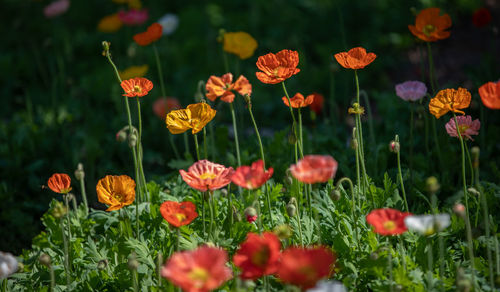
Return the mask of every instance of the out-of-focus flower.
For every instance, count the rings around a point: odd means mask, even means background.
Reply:
[[[53,217],[59,219],[66,215],[68,211],[68,210],[62,202],[56,201],[53,206],[51,210],[51,213]]]
[[[97,28],[98,31],[108,33],[112,33],[117,31],[122,27],[123,23],[120,19],[117,13],[114,14],[110,15],[109,15],[102,18],[99,22]]]
[[[350,69],[362,69],[374,61],[377,56],[373,53],[367,53],[363,47],[356,47],[351,49],[347,52],[341,52],[334,55],[335,58],[340,65],[345,68]]]
[[[360,106],[360,104],[356,102],[352,104],[354,105],[348,109],[348,113],[350,114],[354,114],[363,115],[365,112],[364,107]]]
[[[435,233],[443,230],[448,227],[451,223],[449,214],[438,214],[434,215],[415,215],[407,216],[404,220],[406,227],[410,230],[418,233],[425,236],[431,235]]]
[[[223,165],[214,163],[207,160],[201,160],[196,162],[190,166],[187,172],[183,170],[179,170],[183,180],[190,186],[195,189],[202,191],[213,190],[219,189],[227,185],[231,182],[231,178],[235,170],[231,167],[227,168]]]
[[[3,279],[18,271],[18,262],[17,260],[12,254],[4,252],[0,252],[0,279]]]
[[[421,11],[417,16],[415,25],[407,25],[411,33],[420,39],[426,42],[432,42],[448,38],[450,36],[450,32],[445,30],[451,27],[452,23],[450,16],[447,14],[440,15],[440,8],[428,8]]]
[[[128,79],[129,80],[124,80],[121,82],[121,86],[125,92],[126,93],[122,95],[124,96],[131,97],[141,97],[147,95],[149,92],[153,87],[153,83],[149,80],[145,78],[139,77],[136,78]]]
[[[337,161],[332,157],[328,155],[306,155],[303,159],[299,160],[296,164],[290,166],[290,170],[292,175],[298,180],[304,183],[312,184],[317,183],[323,183],[334,177],[336,173],[338,165]]]
[[[256,209],[253,207],[247,207],[244,211],[245,216],[248,223],[252,223],[256,221],[258,217],[258,215]]]
[[[342,282],[332,280],[328,281],[322,280],[323,281],[319,281],[315,287],[307,290],[306,292],[348,292],[347,288],[341,283]]]
[[[437,118],[439,118],[450,111],[452,111],[456,113],[465,114],[464,112],[460,110],[469,107],[471,96],[470,92],[467,89],[461,88],[456,89],[446,89],[439,91],[435,97],[430,100],[429,107],[429,111]]]
[[[265,275],[273,274],[277,271],[279,263],[281,243],[278,237],[273,232],[265,232],[261,235],[249,232],[246,239],[240,246],[233,257],[233,261],[234,265],[242,270],[240,277],[243,279],[248,279],[255,280]]]
[[[427,87],[426,86],[423,82],[417,81],[406,81],[395,86],[396,94],[397,96],[406,101],[416,101],[422,98],[426,95],[427,91]]]
[[[300,69],[297,68],[299,61],[299,56],[297,51],[287,50],[285,49],[275,54],[271,53],[259,57],[256,64],[259,70],[263,72],[256,72],[256,77],[262,82],[268,84],[276,84],[281,82],[300,72]]]
[[[60,173],[54,173],[48,180],[47,184],[50,189],[56,193],[65,194],[72,190],[71,183],[71,179],[68,174]]]
[[[314,99],[314,95],[309,95],[305,98],[301,93],[296,93],[291,99],[290,97],[291,106],[294,108],[300,108],[305,107],[313,103]],[[284,103],[289,108],[289,104],[288,99],[285,95],[282,99]]]
[[[232,177],[232,182],[244,188],[249,189],[255,189],[261,187],[273,174],[273,168],[270,168],[267,170],[264,169],[264,164],[262,160],[258,160],[250,166],[241,166],[237,168]]]
[[[330,276],[334,264],[336,259],[335,255],[328,249],[320,246],[321,247],[309,248],[305,248],[293,247],[289,248],[283,252],[277,274],[279,279],[283,282],[299,286],[303,289],[313,288],[320,279]]]
[[[128,11],[120,11],[119,10],[118,15],[120,19],[125,25],[132,26],[137,26],[141,25],[148,19],[149,15],[148,11],[146,9],[140,10],[135,9],[131,9]]]
[[[476,119],[473,121],[471,116],[467,115],[468,116],[458,116],[457,118],[458,128],[462,137],[467,140],[468,139],[473,140],[471,135],[479,135],[480,123],[479,119]],[[445,126],[447,133],[452,137],[458,137],[457,129],[453,116]]]
[[[120,78],[123,80],[135,78],[139,77],[143,77],[148,71],[149,67],[148,65],[143,65],[141,66],[131,66],[127,68],[123,71],[119,71]]]
[[[142,4],[140,0],[128,0],[128,5],[129,9],[140,9],[142,8]]]
[[[492,17],[490,11],[486,8],[482,7],[482,8],[477,9],[474,13],[472,17],[472,21],[474,25],[475,26],[479,28],[487,26],[491,21]]]
[[[138,33],[133,36],[133,39],[138,45],[142,46],[146,46],[156,41],[161,38],[162,34],[162,26],[158,23],[153,23],[153,24],[149,26],[145,32]]]
[[[213,247],[204,246],[191,251],[175,252],[165,264],[161,271],[161,275],[177,286],[188,292],[194,292],[211,291],[221,286],[223,283],[232,278],[232,273],[230,268],[226,266],[228,258],[227,252],[221,249]]]
[[[389,208],[384,208],[382,209],[377,209],[370,212],[366,217],[367,222],[374,227],[374,232],[383,235],[398,235],[403,233],[408,230],[403,220],[412,213],[401,212],[397,210]]]
[[[290,226],[285,224],[283,224],[275,227],[273,231],[280,240],[284,240],[288,239],[292,236],[293,232]]]
[[[214,118],[216,114],[216,110],[212,109],[207,103],[200,103],[188,105],[187,109],[173,110],[167,114],[166,119],[166,123],[167,127],[172,134],[179,134],[184,132],[192,128],[192,134],[195,134],[199,132]]]
[[[179,19],[176,14],[168,13],[163,16],[157,21],[162,27],[163,28],[162,33],[164,35],[169,35],[173,33],[177,28],[179,23]]]
[[[456,203],[453,207],[453,212],[458,216],[464,219],[466,218],[466,209],[464,205],[460,203]]]
[[[181,106],[177,98],[171,97],[159,97],[153,104],[153,111],[160,119],[165,120],[168,113],[173,110],[181,109]]]
[[[56,0],[45,6],[44,11],[43,11],[46,18],[53,18],[60,15],[64,14],[69,8],[70,4],[70,0]]]
[[[96,189],[99,202],[103,203],[109,206],[106,211],[112,211],[120,209],[124,207],[133,203],[135,199],[135,189],[136,185],[133,179],[126,175],[115,176],[111,175],[108,175],[103,178],[99,180]]]
[[[478,91],[481,98],[483,104],[487,107],[491,109],[500,109],[500,81],[496,81],[498,82],[488,82],[484,84],[480,87]]]
[[[198,217],[198,213],[196,211],[196,207],[193,203],[188,201],[179,203],[174,201],[167,201],[162,203],[160,207],[160,211],[164,219],[170,224],[176,227],[184,226],[192,222],[196,218]]]
[[[245,32],[228,32],[224,33],[223,42],[223,48],[225,52],[231,53],[237,55],[241,59],[246,59],[252,56],[257,47],[257,41],[249,34]]]
[[[426,178],[426,191],[430,194],[435,194],[440,190],[440,186],[439,182],[437,178],[433,176]]]
[[[229,103],[233,102],[235,97],[234,91],[238,93],[243,96],[247,95],[251,95],[252,91],[252,87],[247,78],[242,75],[239,76],[237,80],[233,83],[233,77],[232,73],[227,73],[219,77],[211,75],[209,79],[206,84],[206,88],[207,92],[206,97],[210,100],[214,102],[218,96],[223,101]]]
[[[324,104],[324,96],[321,94],[315,92],[311,94],[314,96],[313,101],[310,105],[310,109],[314,111],[316,115],[320,115],[322,112]]]

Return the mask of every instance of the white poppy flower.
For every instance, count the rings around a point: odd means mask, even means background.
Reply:
[[[16,259],[12,254],[8,253],[0,252],[0,279],[6,278],[10,275],[16,272],[18,268],[18,263]]]
[[[347,288],[340,282],[338,281],[326,281],[322,280],[324,281],[319,281],[314,288],[308,289],[307,292],[348,292]]]
[[[157,21],[162,27],[162,34],[165,35],[169,35],[173,33],[177,28],[179,23],[179,18],[174,14],[168,13],[163,16]]]
[[[415,215],[407,216],[404,220],[406,227],[410,230],[426,236],[431,235],[435,233],[443,230],[448,227],[451,223],[449,214],[437,214],[435,215]]]

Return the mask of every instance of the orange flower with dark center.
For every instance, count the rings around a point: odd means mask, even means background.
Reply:
[[[296,93],[291,99],[290,97],[291,105],[294,108],[300,108],[305,107],[313,103],[314,99],[314,95],[308,95],[305,99],[304,96],[300,93]],[[289,105],[288,99],[285,95],[282,99],[284,103],[288,108]]]
[[[125,92],[126,93],[122,95],[124,96],[131,97],[141,97],[147,95],[149,92],[153,87],[153,83],[149,80],[145,78],[139,77],[138,77],[130,79],[121,81],[121,86]]]
[[[214,190],[219,189],[227,185],[231,182],[231,178],[235,170],[231,167],[227,168],[223,165],[214,163],[207,160],[200,160],[189,167],[187,172],[183,170],[179,170],[183,180],[191,187],[200,191]]]
[[[198,213],[196,211],[196,207],[193,203],[188,201],[179,203],[180,202],[167,201],[162,203],[160,207],[160,211],[164,219],[170,224],[176,227],[184,226],[192,222],[196,218],[198,217]]]
[[[71,179],[67,174],[61,173],[54,173],[48,180],[47,184],[50,189],[56,193],[65,194],[72,190],[71,183]]]
[[[133,38],[136,43],[141,46],[146,46],[156,41],[161,38],[162,34],[162,26],[158,23],[154,23],[148,27],[147,31],[140,33],[134,35]]]
[[[481,98],[483,104],[487,107],[491,109],[500,109],[500,81],[495,82],[489,82],[484,84],[480,87],[478,91]]]
[[[347,52],[341,52],[334,55],[335,58],[340,65],[345,68],[350,69],[362,69],[374,61],[377,56],[373,53],[367,53],[363,47],[357,47],[353,48]]]
[[[124,207],[133,203],[135,199],[135,189],[136,185],[133,179],[126,175],[115,176],[111,175],[108,175],[103,178],[99,180],[96,189],[99,202],[103,203],[109,206],[106,211],[112,211],[120,209]]]
[[[450,111],[457,113],[466,114],[460,110],[469,107],[471,96],[470,92],[467,89],[461,88],[456,89],[446,89],[439,91],[435,97],[431,99],[429,105],[429,112],[439,119],[442,116]]]
[[[264,168],[264,164],[262,160],[258,160],[250,166],[242,166],[238,167],[232,176],[232,182],[244,188],[249,189],[255,189],[261,187],[273,174],[273,168],[270,168],[266,171]]]
[[[233,258],[234,265],[242,270],[240,277],[243,279],[248,279],[255,280],[265,275],[274,274],[278,269],[280,254],[281,243],[278,237],[273,232],[265,232],[260,236],[257,234],[249,232],[247,236],[246,240],[242,243]]]
[[[297,51],[293,51],[285,49],[275,54],[271,53],[259,57],[256,64],[259,70],[263,72],[256,72],[256,77],[262,82],[268,84],[276,84],[281,82],[300,72],[300,69],[297,68],[299,61],[299,56]]]
[[[235,97],[233,92],[237,92],[243,96],[247,95],[251,95],[252,91],[252,87],[247,78],[242,75],[233,83],[233,75],[230,73],[226,73],[220,77],[214,76],[210,77],[206,84],[206,88],[207,92],[206,96],[210,101],[215,101],[217,97],[220,97],[222,101],[229,103],[233,102]]]
[[[440,15],[440,8],[428,8],[421,11],[417,16],[415,25],[407,25],[412,34],[424,41],[428,42],[432,42],[448,38],[450,36],[450,32],[445,30],[451,27],[452,22],[450,16],[447,14]]]
[[[309,184],[318,183],[323,183],[334,177],[336,173],[338,165],[337,161],[332,157],[328,155],[306,155],[303,159],[299,160],[296,164],[290,166],[290,170],[292,174],[295,178],[301,182]]]
[[[404,222],[404,218],[407,216],[412,215],[411,213],[401,212],[397,210],[389,208],[385,208],[381,209],[377,209],[370,212],[366,217],[367,222],[374,227],[374,232],[383,235],[398,235],[403,233],[407,231],[407,228]]]

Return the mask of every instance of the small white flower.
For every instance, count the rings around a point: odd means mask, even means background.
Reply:
[[[449,214],[437,214],[435,215],[415,215],[407,216],[404,220],[406,227],[410,230],[426,236],[431,235],[435,233],[443,230],[449,226],[451,222]]]
[[[340,282],[338,281],[319,281],[314,288],[308,289],[307,292],[348,292],[347,288]]]
[[[0,252],[0,279],[6,278],[10,275],[16,272],[18,268],[18,263],[16,259],[12,254],[8,253]]]
[[[179,19],[175,14],[167,13],[157,21],[162,27],[162,34],[165,35],[169,35],[173,33],[177,28],[179,23]]]

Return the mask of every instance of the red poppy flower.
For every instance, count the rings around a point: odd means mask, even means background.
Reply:
[[[138,77],[130,79],[121,81],[121,86],[125,92],[126,93],[122,95],[124,96],[131,97],[141,97],[147,95],[149,92],[153,87],[153,83],[149,80],[145,78],[139,77]]]
[[[153,111],[160,119],[165,120],[168,113],[173,110],[181,109],[181,106],[179,102],[176,98],[172,97],[165,97],[167,98],[159,97],[153,104]]]
[[[334,254],[329,249],[319,246],[321,247],[309,248],[301,248],[293,247],[289,248],[282,253],[281,261],[278,270],[278,276],[281,281],[299,286],[304,290],[315,286],[316,282],[325,277],[329,276],[333,272],[333,268],[336,258]]]
[[[281,82],[300,72],[300,69],[296,68],[299,62],[299,56],[297,51],[283,50],[275,54],[271,53],[259,57],[256,64],[259,70],[263,72],[256,72],[256,77],[262,82],[268,84],[276,84]]]
[[[264,164],[262,160],[258,160],[250,166],[242,166],[238,167],[232,176],[232,182],[244,188],[249,189],[255,189],[261,187],[273,174],[273,168],[270,168],[266,171],[264,168]]]
[[[148,27],[147,31],[139,33],[134,35],[133,38],[136,43],[141,46],[146,46],[156,41],[161,38],[162,34],[162,26],[158,23],[154,23]]]
[[[220,97],[222,101],[229,103],[233,102],[235,97],[233,91],[239,92],[238,93],[243,96],[246,95],[251,95],[252,91],[252,87],[247,78],[242,75],[240,75],[236,82],[232,83],[233,79],[233,75],[230,73],[226,73],[220,77],[214,76],[210,77],[206,84],[206,88],[207,92],[206,96],[209,100],[214,101],[218,97]]]
[[[57,193],[64,194],[65,194],[72,190],[71,183],[71,179],[67,174],[61,173],[54,173],[49,179],[47,183],[48,187],[53,191]]]
[[[472,20],[474,25],[479,28],[486,26],[491,22],[491,14],[488,9],[487,9],[483,7],[474,12]]]
[[[213,247],[204,246],[194,250],[174,253],[171,257],[165,264],[160,274],[177,286],[188,292],[202,292],[215,290],[228,280],[232,278],[232,273],[230,268],[226,266],[228,258],[227,252],[221,249]]]
[[[407,228],[404,222],[404,218],[412,214],[411,213],[401,212],[397,210],[389,208],[384,208],[382,209],[377,209],[370,212],[366,217],[367,222],[374,227],[374,232],[383,235],[396,235],[401,234],[407,231]]]
[[[314,99],[314,95],[308,95],[305,99],[304,96],[300,93],[296,93],[290,100],[293,108],[300,108],[305,107],[313,103]],[[282,97],[282,99],[284,103],[288,108],[289,106],[288,98],[285,96],[286,97]]]
[[[196,211],[196,207],[193,203],[188,201],[179,203],[174,201],[167,201],[162,203],[160,207],[160,211],[164,219],[173,226],[178,227],[186,225],[192,222],[199,215]]]
[[[357,47],[352,49],[347,52],[341,52],[334,55],[335,58],[340,65],[345,68],[350,69],[362,69],[374,61],[377,55],[373,53],[367,53],[365,49],[361,47]]]
[[[480,87],[478,91],[482,101],[485,106],[491,109],[500,109],[500,81],[499,81],[495,83],[493,82],[489,82],[484,84]]]
[[[183,170],[179,170],[183,180],[190,186],[195,189],[202,191],[213,190],[219,189],[227,185],[231,182],[231,178],[235,170],[231,167],[227,168],[225,166],[211,162],[207,160],[200,160],[189,167],[187,172]]]
[[[451,17],[447,14],[440,15],[440,8],[428,8],[421,11],[417,16],[415,25],[407,25],[411,33],[420,39],[427,42],[432,42],[448,38],[450,36],[450,32],[445,30],[452,26]]]
[[[337,161],[332,157],[328,155],[306,155],[303,159],[299,160],[297,164],[290,166],[290,170],[293,176],[298,180],[304,183],[312,184],[315,183],[321,183],[326,182],[330,179],[334,177],[336,173],[338,165]]]
[[[315,115],[320,115],[322,112],[324,104],[324,96],[320,94],[315,92],[311,94],[314,96],[314,97],[313,101],[310,106],[310,109],[314,111],[317,114]]]
[[[265,232],[260,236],[254,233],[248,233],[245,241],[241,244],[239,249],[233,257],[233,261],[234,265],[242,270],[240,277],[243,279],[249,279],[254,280],[266,275],[274,274],[278,269],[278,263],[280,256],[281,243],[278,237],[272,232]]]

